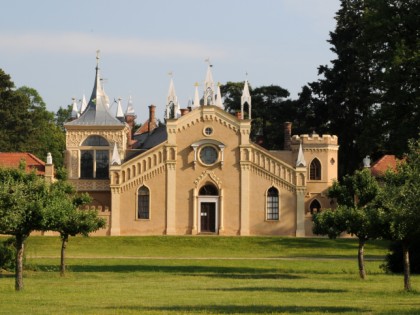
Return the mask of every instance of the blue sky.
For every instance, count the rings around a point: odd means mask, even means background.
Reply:
[[[287,89],[295,99],[302,86],[317,79],[317,66],[329,63],[334,57],[327,42],[329,32],[335,29],[334,15],[339,8],[340,0],[215,0],[211,1],[191,0],[100,0],[47,0],[31,1],[15,0],[4,3],[0,21],[0,68],[11,76],[17,87],[25,85],[36,89],[43,98],[49,110],[54,111],[71,103],[72,97],[80,99],[84,93],[89,98],[93,85],[96,61],[96,49],[101,51],[100,66],[106,92],[111,100],[121,97],[125,111],[128,98],[131,94],[139,123],[147,118],[147,106],[153,104],[157,106],[158,117],[163,118],[170,77],[167,73],[172,72],[177,95],[182,107],[186,107],[189,99],[194,96],[194,82],[203,83],[207,65],[205,61],[208,57],[213,65],[213,77],[216,82],[243,81],[247,78],[253,87],[275,84]],[[115,104],[111,110],[116,110]]]

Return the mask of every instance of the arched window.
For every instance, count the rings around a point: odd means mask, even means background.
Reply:
[[[139,188],[138,193],[138,201],[137,218],[140,219],[149,219],[150,217],[150,196],[149,189],[145,186],[143,186]]]
[[[278,190],[274,187],[271,187],[267,192],[267,220],[279,220],[279,194]]]
[[[310,213],[312,214],[319,213],[321,210],[321,205],[318,200],[316,200],[316,199],[312,201],[309,208],[310,208]]]
[[[217,196],[218,194],[218,190],[215,186],[211,184],[207,184],[200,188],[199,193],[199,195],[208,195]]]
[[[109,145],[108,141],[104,138],[100,136],[90,136],[85,139],[81,145],[80,173],[80,177],[83,179],[107,179],[109,176]]]
[[[312,180],[321,180],[321,165],[320,161],[316,158],[311,162],[310,167],[310,174],[309,179]]]

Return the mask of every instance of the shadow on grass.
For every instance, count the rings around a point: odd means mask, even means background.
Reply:
[[[128,273],[139,272],[149,273],[151,272],[162,273],[169,273],[190,276],[200,276],[220,278],[241,279],[298,279],[304,277],[291,274],[279,273],[277,269],[259,269],[243,267],[230,267],[208,266],[168,266],[146,265],[67,265],[67,270],[71,272],[96,272],[100,273],[107,272]],[[51,265],[38,265],[39,270],[47,271],[51,270],[55,267]]]
[[[173,305],[175,306],[150,307],[120,306],[114,307],[119,310],[134,310],[139,312],[150,311],[164,312],[170,314],[195,314],[199,313],[208,314],[266,314],[289,313],[309,313],[313,312],[324,313],[336,313],[338,314],[346,312],[365,312],[370,310],[355,307],[351,307],[329,306],[325,307],[313,306],[282,306],[260,305],[213,305],[179,306]]]
[[[208,291],[215,291],[238,292],[265,292],[298,293],[342,293],[347,292],[347,290],[341,289],[333,289],[311,288],[296,288],[274,287],[240,287],[238,288],[224,288],[206,289],[202,289]]]

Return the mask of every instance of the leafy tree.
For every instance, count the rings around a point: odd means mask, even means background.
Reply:
[[[393,241],[400,242],[402,246],[404,267],[404,290],[411,290],[410,273],[410,261],[409,252],[410,246],[418,240],[420,236],[420,145],[420,138],[415,141],[413,140],[409,141],[409,151],[404,160],[397,167],[396,172],[388,171],[385,176],[383,192],[381,195],[382,206],[384,207],[389,228],[385,233],[385,237]]]
[[[31,232],[42,229],[42,222],[43,212],[47,205],[49,199],[50,201],[49,190],[45,180],[32,173],[27,174],[21,169],[0,169],[0,234],[12,235],[15,239],[16,249],[16,261],[15,290],[23,290],[23,265],[24,245]]]
[[[72,110],[72,106],[71,104],[67,106],[67,108],[60,107],[57,112],[55,116],[55,121],[57,126],[64,132],[64,123],[68,121],[71,116]]]
[[[337,201],[337,208],[334,210],[329,209],[319,214],[315,215],[313,230],[315,234],[327,235],[331,238],[335,238],[342,232],[346,232],[357,237],[359,242],[358,255],[358,261],[360,278],[365,279],[366,275],[364,260],[364,247],[367,241],[381,236],[385,226],[383,211],[378,207],[377,198],[379,194],[379,185],[368,169],[357,171],[351,176],[345,176],[341,182],[335,182],[329,190],[328,197],[333,198]]]
[[[63,155],[62,153],[65,148],[65,134],[55,122],[54,113],[47,111],[46,106],[42,98],[35,89],[24,86],[17,89],[17,92],[23,94],[29,101],[29,106],[27,112],[31,122],[30,124],[26,126],[27,130],[26,138],[20,146],[20,150],[23,151],[30,152],[44,159],[49,151],[57,168],[63,165]]]
[[[9,75],[5,74],[0,68],[0,119],[2,123],[0,126],[0,145],[2,151],[17,152],[31,152],[44,160],[50,151],[57,166],[61,166],[63,162],[63,151],[65,147],[65,134],[56,126],[54,118],[54,114],[48,111],[44,102],[36,90],[28,87],[23,87],[16,89]]]
[[[339,178],[351,173],[358,167],[362,157],[368,154],[375,158],[386,152],[401,154],[406,151],[406,139],[416,136],[419,131],[419,93],[420,79],[418,74],[420,66],[419,40],[420,22],[417,15],[420,10],[420,2],[415,0],[341,0],[341,7],[336,16],[337,24],[328,42],[332,45],[331,49],[337,56],[332,62],[332,66],[319,66],[319,73],[321,77],[318,81],[309,84],[314,94],[312,106],[318,120],[321,133],[337,134],[340,140],[339,159]]]
[[[90,233],[104,227],[105,223],[104,219],[98,217],[98,214],[96,210],[84,210],[80,209],[81,206],[90,202],[91,198],[87,194],[77,195],[74,189],[70,184],[63,180],[54,183],[51,187],[51,192],[53,196],[51,204],[44,216],[43,227],[44,230],[51,230],[59,232],[62,243],[61,249],[60,274],[64,276],[66,267],[65,262],[65,251],[67,247],[69,236],[75,236],[79,234],[86,236]]]
[[[287,121],[294,121],[296,116],[296,110],[293,102],[286,98],[290,95],[287,90],[279,86],[270,85],[272,86],[263,86],[253,89],[249,87],[252,100],[252,115],[251,138],[256,143],[258,137],[262,137],[263,141],[262,145],[268,149],[279,149],[283,147],[283,142],[284,138],[283,131],[283,123]],[[244,85],[244,82],[228,82],[220,88],[224,99],[225,109],[233,114],[234,113],[240,111],[241,105],[241,97]]]

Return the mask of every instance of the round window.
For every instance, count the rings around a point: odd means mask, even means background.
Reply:
[[[204,135],[208,136],[212,135],[213,131],[214,130],[210,127],[206,127],[203,131],[204,131]]]
[[[202,162],[203,163],[207,165],[211,165],[215,163],[217,161],[218,157],[218,151],[212,146],[204,146],[200,151],[200,159]]]

